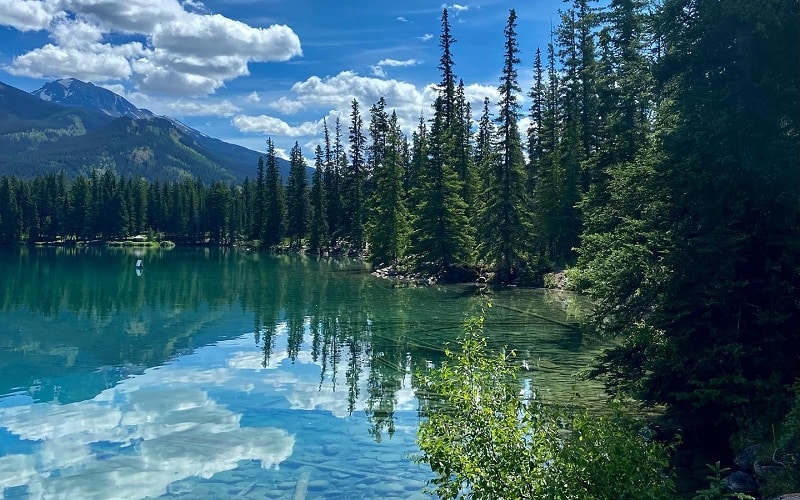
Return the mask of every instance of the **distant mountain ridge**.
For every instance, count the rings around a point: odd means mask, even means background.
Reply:
[[[127,117],[135,119],[147,119],[156,117],[151,111],[138,108],[121,96],[104,88],[72,78],[49,82],[31,94],[43,100],[70,107],[78,107],[98,111],[112,117]]]
[[[74,79],[52,81],[31,94],[0,82],[0,175],[9,174],[26,178],[61,170],[69,177],[89,174],[95,169],[110,170],[129,177],[144,177],[150,180],[168,181],[191,177],[206,182],[218,180],[241,183],[246,177],[254,178],[260,153],[246,148],[210,137],[172,118],[157,116],[148,110],[138,108],[122,97],[104,88]],[[284,179],[288,179],[289,163],[279,158],[279,166]]]

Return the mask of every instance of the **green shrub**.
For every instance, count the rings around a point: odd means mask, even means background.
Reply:
[[[514,382],[516,373],[507,358],[514,353],[487,354],[483,328],[483,318],[471,318],[466,321],[460,352],[447,351],[448,360],[441,367],[419,375],[422,391],[442,399],[430,400],[429,419],[420,426],[417,439],[422,452],[417,462],[428,463],[437,477],[431,481],[435,493],[442,498],[455,498],[466,493],[473,498],[620,499],[673,498],[675,488],[667,472],[669,447],[648,440],[637,431],[638,426],[616,405],[600,416],[584,408],[566,410],[548,406],[536,398],[521,398]]]

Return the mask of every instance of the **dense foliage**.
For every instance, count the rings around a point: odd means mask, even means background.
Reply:
[[[547,406],[534,395],[528,399],[521,399],[515,381],[515,370],[509,366],[507,353],[488,354],[482,331],[482,318],[467,319],[460,352],[447,352],[448,360],[440,368],[420,375],[420,386],[432,397],[428,420],[421,424],[417,439],[423,454],[417,460],[429,464],[437,476],[432,483],[439,498],[456,498],[468,491],[470,498],[629,499],[674,497],[672,481],[666,473],[668,465],[668,449],[664,445],[647,440],[640,433],[635,422],[626,418],[618,408],[610,408],[607,414],[589,414],[586,409],[560,409]]]

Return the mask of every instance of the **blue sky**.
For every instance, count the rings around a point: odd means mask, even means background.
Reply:
[[[379,96],[385,96],[390,109],[396,109],[404,129],[410,132],[421,112],[428,116],[438,72],[440,20],[443,6],[449,9],[453,37],[458,41],[453,47],[456,75],[463,79],[476,114],[485,95],[494,102],[503,55],[503,30],[510,7],[517,9],[521,64],[518,68],[522,89],[530,88],[533,56],[537,46],[545,52],[551,26],[558,23],[558,9],[566,6],[559,0],[484,0],[445,4],[435,1],[230,0],[0,0],[0,81],[31,92],[52,79],[72,77],[104,86],[128,98],[135,105],[176,118],[211,136],[262,151],[267,135],[273,138],[279,151],[287,152],[297,140],[307,158],[313,156],[312,149],[320,141],[324,116],[332,128],[336,115],[346,124],[351,100],[357,98],[365,115]]]

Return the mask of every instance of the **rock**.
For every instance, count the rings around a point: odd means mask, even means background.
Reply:
[[[734,462],[745,471],[752,471],[757,460],[762,447],[763,446],[757,444],[748,447],[739,452],[734,459]]]
[[[758,492],[758,483],[753,477],[746,473],[741,471],[734,472],[724,480],[725,486],[733,492],[738,493],[752,494]]]
[[[769,500],[800,500],[800,493],[790,493],[788,494],[784,494],[777,497],[775,497]]]
[[[776,463],[771,460],[756,460],[753,467],[756,477],[763,479],[772,478],[783,473],[786,469],[781,465]]]
[[[329,481],[321,479],[316,479],[318,480],[313,480],[309,481],[308,486],[308,491],[323,491],[330,490],[330,485]]]

